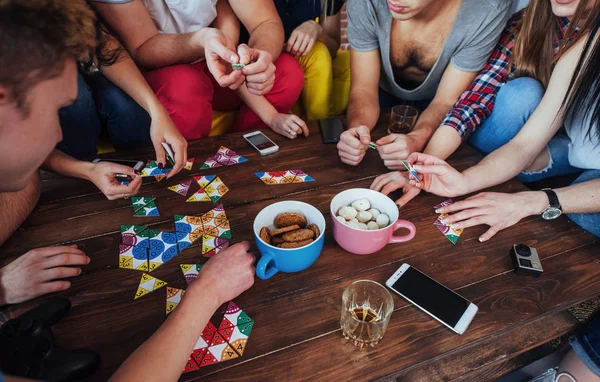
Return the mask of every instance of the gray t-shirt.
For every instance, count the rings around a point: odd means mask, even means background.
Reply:
[[[362,52],[380,50],[382,68],[380,82],[380,88],[401,99],[408,101],[417,101],[430,100],[434,98],[442,76],[449,63],[459,70],[467,72],[479,72],[486,64],[492,51],[496,45],[509,17],[511,2],[504,0],[463,0],[453,25],[441,53],[432,69],[423,83],[415,89],[409,90],[401,88],[395,81],[390,56],[390,34],[392,22],[392,15],[386,0],[348,0],[347,6],[348,24],[348,37],[352,49]]]

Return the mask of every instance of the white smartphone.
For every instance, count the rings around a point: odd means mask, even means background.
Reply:
[[[256,131],[243,135],[243,138],[256,150],[263,156],[271,154],[276,152],[279,150],[279,146],[277,145],[264,134],[260,131]]]
[[[389,288],[458,334],[463,334],[466,330],[473,319],[478,310],[477,306],[448,288],[427,276],[413,267],[407,264],[403,264],[386,283]]]

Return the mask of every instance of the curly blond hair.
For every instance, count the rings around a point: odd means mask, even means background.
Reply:
[[[62,73],[64,58],[72,58],[80,62],[96,62],[95,52],[98,41],[95,15],[84,0],[0,0],[0,84],[8,88],[10,100],[16,103],[18,108],[27,114],[26,95],[29,89],[38,83],[55,77]]]

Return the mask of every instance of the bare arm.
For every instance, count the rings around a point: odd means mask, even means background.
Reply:
[[[240,30],[240,23],[237,17],[229,3],[229,0],[219,0],[216,7],[217,11],[217,17],[211,26],[223,32],[232,43],[235,46],[237,46],[239,42]]]
[[[379,93],[380,65],[381,63],[379,50],[364,52],[358,52],[351,48],[351,73],[352,79],[348,109],[348,127],[365,126],[372,130],[376,124],[379,117]]]
[[[341,11],[334,15],[327,15],[325,10],[324,10],[319,20],[322,30],[318,37],[318,41],[320,41],[326,45],[330,53],[331,57],[335,58],[341,42]]]
[[[248,44],[251,48],[268,52],[271,56],[274,62],[281,54],[284,43],[284,32],[282,23],[277,12],[273,1],[269,0],[255,0],[251,1],[243,0],[228,0],[231,6],[239,19],[249,32],[250,38]]]

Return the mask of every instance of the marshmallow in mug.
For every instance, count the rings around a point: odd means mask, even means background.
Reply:
[[[338,210],[336,218],[339,221],[355,229],[368,230],[377,230],[385,227],[389,225],[390,219],[388,215],[380,212],[377,208],[371,208],[371,202],[367,199],[360,199],[347,206],[343,207]]]

